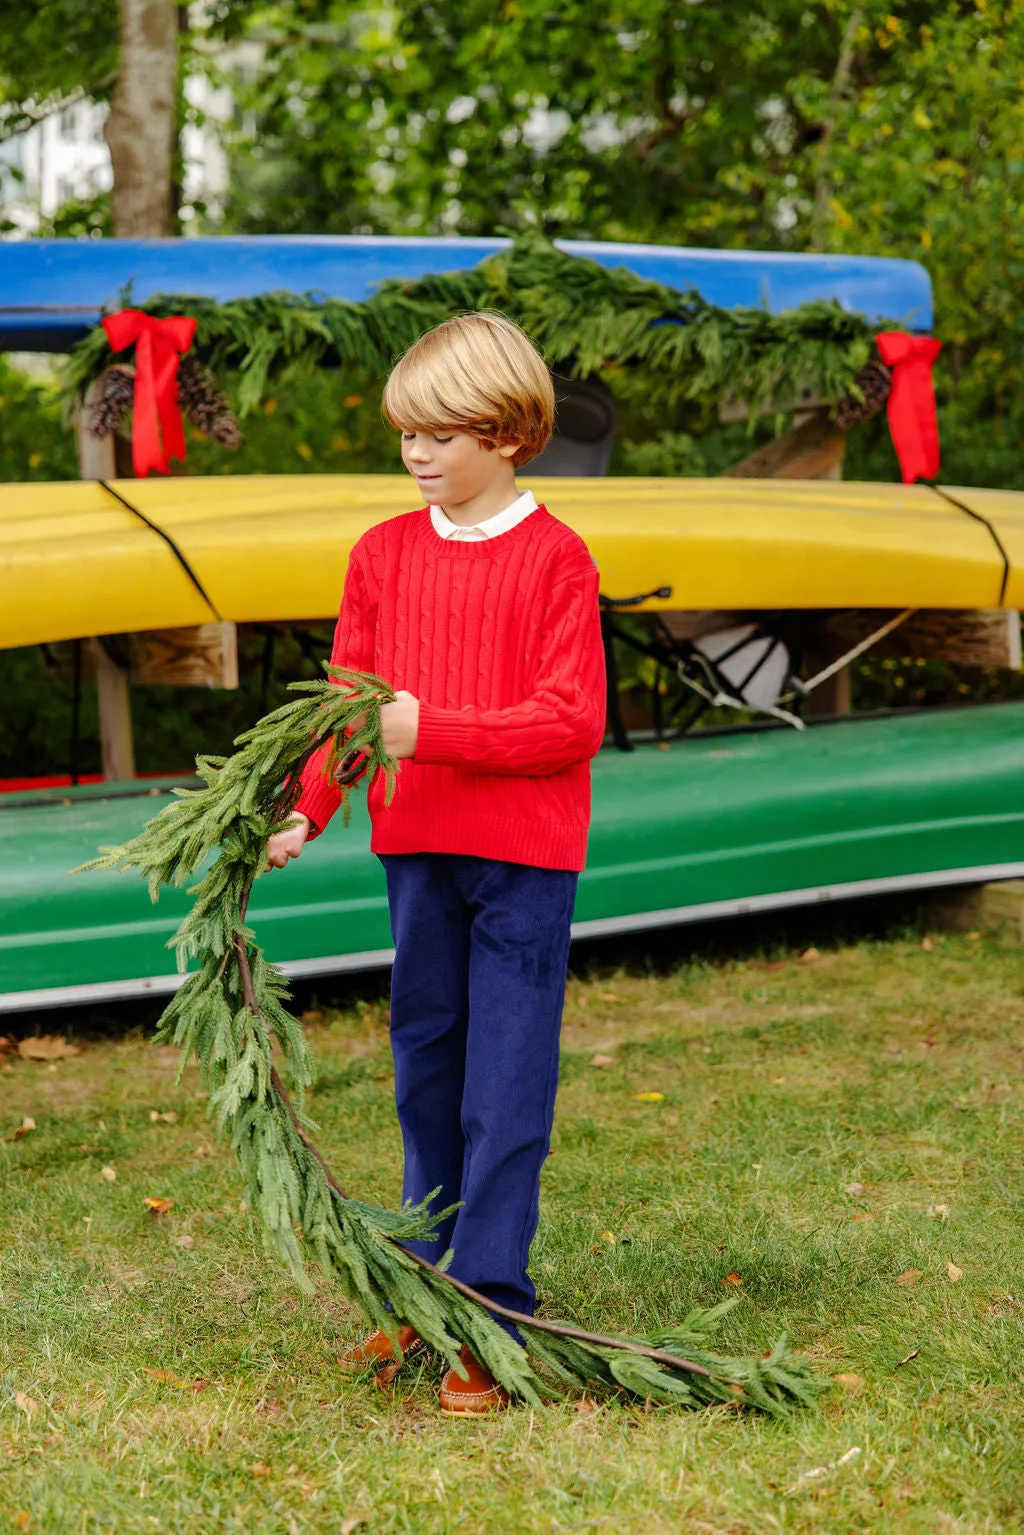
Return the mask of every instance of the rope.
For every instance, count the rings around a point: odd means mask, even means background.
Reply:
[[[1010,558],[993,524],[982,514],[967,506],[943,488],[929,481],[929,487],[950,504],[956,507],[972,519],[978,522],[986,528],[1001,557],[1003,564],[1003,571],[998,601],[998,607],[1003,606],[1011,568]]]
[[[599,593],[599,606],[606,611],[631,609],[650,599],[667,600],[673,595],[673,587],[665,585],[651,591],[631,597],[617,598],[611,598]]]
[[[801,685],[801,691],[805,696],[894,630],[918,610],[914,608],[904,610],[817,674]]]
[[[221,615],[216,606],[206,591],[185,555],[171,536],[130,502],[106,481],[101,479],[97,482],[116,500],[165,542],[197,591],[218,621],[222,621]]]

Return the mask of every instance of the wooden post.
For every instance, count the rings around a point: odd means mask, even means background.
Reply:
[[[109,655],[99,639],[90,639],[88,643],[95,670],[99,710],[102,753],[102,774],[105,781],[120,781],[133,779],[135,775],[129,684],[127,674]]]
[[[804,711],[808,718],[850,714],[851,710],[851,690],[849,668],[844,668],[826,680],[815,689],[807,700]],[[810,665],[812,673],[815,668]]]
[[[82,480],[108,480],[116,477],[114,434],[101,439],[92,436],[87,425],[88,416],[99,387],[99,380],[95,380],[87,391],[84,407],[76,408],[74,422],[79,468],[79,475]]]
[[[105,780],[123,780],[135,777],[129,683],[127,673],[117,666],[97,640],[89,639],[89,650],[95,669],[102,750],[102,772]],[[113,433],[102,439],[93,438],[86,421],[98,381],[89,388],[84,406],[75,412],[75,428],[80,477],[85,481],[116,478],[115,446]]]

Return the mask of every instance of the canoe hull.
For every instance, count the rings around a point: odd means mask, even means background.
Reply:
[[[731,733],[600,755],[594,765],[594,816],[587,870],[581,880],[576,913],[576,936],[595,936],[884,891],[1024,875],[1024,704],[1002,704],[814,726],[804,733],[770,730]],[[94,855],[97,847],[126,840],[167,801],[170,786],[101,785],[6,798],[0,815],[0,1012],[171,989],[178,983],[166,944],[189,906],[187,891],[165,891],[154,907],[136,876],[96,874],[69,880],[66,870]],[[381,867],[369,853],[365,803],[359,796],[348,832],[337,823],[286,870],[259,879],[251,902],[251,919],[268,956],[299,976],[390,964],[391,939]]]

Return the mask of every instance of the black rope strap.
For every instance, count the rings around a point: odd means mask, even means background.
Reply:
[[[172,537],[163,529],[147,517],[105,480],[101,479],[97,482],[116,500],[165,542],[197,591],[218,621],[221,621],[221,615],[184,554]]]
[[[1010,558],[993,524],[982,514],[969,507],[934,482],[928,481],[929,487],[946,501],[986,528],[1003,562],[1003,571],[998,602],[1001,608],[1004,601],[1011,569]]]
[[[603,594],[599,594],[599,604],[602,609],[608,611],[634,608],[651,599],[667,600],[673,595],[673,589],[669,586],[662,586],[649,592],[630,597],[618,598],[612,598]]]

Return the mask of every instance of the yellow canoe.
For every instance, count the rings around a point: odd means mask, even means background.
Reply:
[[[585,538],[601,570],[601,590],[610,597],[626,597],[668,585],[672,597],[645,605],[664,609],[937,608],[1024,607],[1024,493],[846,482],[666,479],[541,479],[522,481]],[[336,613],[349,550],[365,528],[415,507],[416,495],[407,477],[352,475],[189,478],[12,485],[0,486],[0,647],[226,620],[257,621],[330,618]]]

